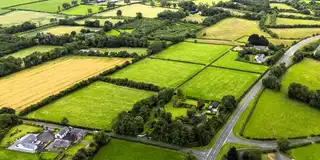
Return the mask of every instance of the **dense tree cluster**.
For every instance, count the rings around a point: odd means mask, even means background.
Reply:
[[[227,13],[229,12],[230,14],[230,11],[226,11],[226,10],[219,8],[211,7],[209,8],[204,8],[201,13],[202,16],[213,16],[217,14]]]
[[[276,66],[272,66],[269,71],[269,75],[275,76],[275,77],[279,78],[285,73],[287,69],[285,65],[287,64],[283,63],[279,64],[281,65]]]
[[[238,3],[232,2],[223,2],[221,1],[217,3],[216,6],[217,7],[229,8],[234,9],[240,9],[241,7],[242,6]]]
[[[184,12],[180,10],[179,10],[175,12],[170,10],[166,10],[164,11],[157,14],[159,15],[157,15],[159,19],[166,20],[179,20],[187,16],[188,15]]]
[[[14,34],[20,32],[22,32],[34,29],[36,28],[36,24],[34,23],[32,23],[28,21],[26,22],[25,22],[19,25],[14,25],[10,27],[2,28],[0,28],[0,32],[2,32],[8,34]]]
[[[160,91],[160,87],[155,85],[142,82],[136,82],[131,80],[125,79],[118,79],[107,77],[101,77],[100,80],[102,80],[102,81],[114,84],[121,86],[126,86],[131,88],[135,88],[144,90],[157,92]]]
[[[12,108],[6,107],[2,107],[0,110],[0,114],[14,114],[17,112]]]
[[[210,26],[217,23],[222,20],[226,18],[231,17],[231,12],[227,11],[223,13],[219,13],[212,16],[208,16],[208,17],[204,19],[202,23],[206,26]]]
[[[62,25],[73,26],[77,26],[80,24],[76,23],[73,19],[59,19],[59,23],[58,21],[59,25]]]
[[[268,38],[267,40],[263,35],[261,36],[260,36],[257,34],[253,34],[249,36],[248,40],[249,44],[256,45],[268,46],[269,44]]]
[[[273,55],[266,60],[266,63],[269,65],[277,64],[275,63],[282,57],[285,52],[285,50],[283,49],[279,49],[281,50],[276,51]]]
[[[279,79],[277,77],[273,76],[269,76],[267,77],[262,80],[262,84],[267,88],[278,91],[280,91],[281,87],[281,83]]]
[[[0,140],[5,136],[12,126],[16,125],[20,123],[21,123],[18,119],[16,115],[10,114],[0,114]]]
[[[312,91],[314,90],[309,90],[309,88],[308,87],[298,83],[291,83],[289,87],[288,88],[288,94],[289,98],[295,99],[309,104],[311,106],[318,108],[320,108],[320,90]]]
[[[112,30],[113,26],[113,23],[109,21],[105,21],[103,28],[104,31],[107,32],[111,30]]]
[[[100,27],[100,21],[98,20],[91,21],[89,20],[85,20],[85,21],[84,25],[88,27]]]
[[[19,58],[15,58],[11,56],[10,56],[6,58],[1,58],[0,61],[0,77],[6,75],[16,72],[22,69],[22,63],[23,61]]]
[[[196,11],[197,9],[197,5],[192,1],[182,1],[180,2],[179,2],[178,6],[182,8],[186,11]]]
[[[152,55],[153,54],[158,53],[167,48],[167,43],[164,41],[160,41],[159,40],[152,42],[148,47],[148,51],[147,49],[148,54]]]
[[[26,68],[27,68],[43,63],[48,61],[51,60],[61,57],[68,54],[67,50],[64,48],[56,48],[51,51],[42,53],[39,52],[35,52],[23,58],[23,61]]]
[[[63,35],[59,36],[60,35],[54,35],[50,33],[37,33],[36,37],[38,41],[39,44],[48,45],[59,45],[61,46],[66,43],[71,43],[73,41],[73,37],[68,34]]]
[[[36,45],[37,43],[35,38],[28,38],[20,37],[12,35],[1,35],[0,38],[0,57],[7,55],[11,53],[13,53],[22,49],[30,47]]]

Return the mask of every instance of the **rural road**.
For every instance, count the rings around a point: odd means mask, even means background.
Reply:
[[[257,142],[245,140],[240,139],[234,136],[232,132],[235,125],[241,115],[247,107],[248,105],[254,97],[263,87],[262,82],[262,77],[251,89],[245,96],[242,101],[239,105],[234,113],[230,118],[216,142],[216,144],[209,151],[205,157],[205,158],[200,157],[201,159],[208,160],[215,160],[218,154],[222,147],[228,140],[234,142],[232,143],[249,144],[268,148],[269,147],[271,148],[276,146],[275,142]],[[277,65],[283,62],[287,64],[287,65],[291,63],[291,59],[290,58],[300,47],[317,39],[320,39],[320,35],[318,35],[301,41],[288,49],[283,56],[277,63],[276,65]],[[266,77],[268,74],[267,72]]]

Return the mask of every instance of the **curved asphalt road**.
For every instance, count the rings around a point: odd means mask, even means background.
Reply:
[[[202,155],[200,159],[210,160],[214,160],[217,156],[223,145],[226,141],[238,142],[239,143],[250,144],[259,146],[267,148],[272,148],[276,147],[276,143],[274,142],[258,142],[246,140],[243,140],[238,138],[233,135],[232,131],[237,121],[248,105],[254,97],[263,87],[262,83],[262,79],[260,79],[251,89],[245,96],[242,101],[237,108],[235,112],[230,118],[216,142],[215,146],[213,146],[206,155],[207,156]],[[318,35],[301,41],[290,48],[286,51],[282,58],[278,61],[277,65],[283,62],[285,62],[287,65],[291,63],[291,59],[290,58],[300,47],[317,39],[320,39],[320,35]],[[267,72],[266,77],[268,74]]]

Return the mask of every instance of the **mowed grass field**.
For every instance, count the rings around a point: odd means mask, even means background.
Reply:
[[[50,19],[53,18],[61,19],[64,17],[61,15],[59,15],[47,13],[34,12],[28,11],[15,11],[2,15],[0,15],[0,23],[4,26],[8,26],[17,25],[22,23],[26,21],[29,21],[33,23],[36,23],[37,26],[42,25],[48,24],[50,23]]]
[[[296,9],[286,4],[282,3],[270,3],[270,7],[272,8],[285,9],[291,9],[296,10]]]
[[[72,31],[76,31],[78,34],[81,30],[82,29],[88,29],[87,27],[79,26],[57,26],[53,27],[47,28],[40,30],[34,31],[32,32],[22,33],[21,36],[29,37],[33,37],[37,35],[37,33],[42,33],[40,32],[47,33],[51,33],[55,35],[62,35],[68,33],[66,34],[71,34]]]
[[[33,2],[40,1],[38,0],[1,0],[0,3],[0,8],[10,7],[11,6],[23,4]]]
[[[111,123],[114,118],[122,111],[127,111],[131,109],[134,103],[141,99],[146,98],[154,94],[153,92],[149,92],[115,85],[103,82],[95,82],[84,88],[66,96],[44,107],[27,115],[28,118],[34,118],[59,122],[64,118],[62,117],[67,117],[69,121],[69,124],[102,129],[111,129]]]
[[[24,136],[25,134],[30,133],[37,133],[42,131],[42,128],[40,127],[33,126],[22,124],[20,125],[18,125],[11,128],[10,130],[4,137],[1,141],[0,146],[3,147],[7,147],[14,143],[16,140]]]
[[[249,88],[260,75],[256,74],[238,71],[226,69],[217,68],[213,67],[208,67],[182,86],[180,87],[186,95],[206,100],[215,100],[220,101],[223,96],[228,95],[232,95],[238,98],[242,95],[245,90]]]
[[[278,25],[294,25],[298,24],[309,25],[313,25],[320,24],[320,21],[318,20],[308,20],[298,19],[282,18],[277,18],[276,23]]]
[[[37,51],[38,52],[46,52],[50,51],[55,48],[59,48],[59,46],[42,45],[41,45],[37,45],[39,46],[35,46],[21,50],[14,53],[10,54],[4,57],[14,56],[12,57],[19,58],[23,58]]]
[[[127,159],[134,160],[151,160],[149,159],[158,160],[184,160],[184,156],[182,153],[172,150],[166,149],[144,144],[125,141],[124,140],[112,139],[107,145],[101,148],[93,159],[94,160],[129,160]]]
[[[233,69],[237,69],[241,70],[254,72],[263,73],[268,69],[268,67],[263,65],[257,65],[249,63],[241,62],[242,61],[237,61],[236,59],[238,56],[238,52],[229,52],[212,64],[214,66],[224,67]]]
[[[232,46],[222,45],[202,44],[198,43],[182,42],[180,43],[172,46],[158,54],[154,55],[153,57],[165,59],[178,60],[189,62],[193,62],[198,63],[207,64],[218,58],[220,56],[232,48]]]
[[[61,9],[63,9],[62,5],[63,3],[67,3],[71,4],[71,1],[69,0],[47,0],[49,1],[44,1],[36,3],[28,4],[14,7],[12,8],[21,9],[37,11],[51,12],[52,13],[58,12],[58,6],[61,6]],[[78,0],[78,4],[80,1]]]
[[[57,93],[67,88],[80,81],[99,74],[101,72],[114,67],[121,64],[131,59],[110,58],[86,57],[73,57],[67,57],[48,62],[38,66],[30,68],[14,74],[0,78],[0,106],[9,106],[17,110],[20,110],[32,104],[36,103],[49,96]]]
[[[134,64],[111,75],[112,78],[127,78],[134,81],[154,84],[163,87],[176,87],[178,86],[190,77],[203,68],[203,65],[188,64],[190,63],[175,62],[164,60],[150,59],[146,59]]]
[[[224,20],[223,20],[216,24],[212,26],[203,29],[197,33],[197,37],[202,38],[222,39],[231,40],[235,40],[240,37],[246,35],[256,34],[263,35],[267,37],[269,37],[269,35],[268,35],[261,30],[260,30],[258,25],[258,21],[254,21],[236,18],[229,18]]]
[[[304,38],[310,36],[312,36],[314,34],[320,33],[320,28],[272,28],[270,29],[273,33],[274,32],[279,35],[280,38]]]
[[[62,11],[63,12],[59,12],[64,14],[71,15],[86,15],[90,14],[88,13],[88,9],[91,9],[92,11],[92,13],[96,13],[100,11],[99,8],[102,6],[88,5],[80,5],[75,7]],[[107,7],[103,7],[104,11],[106,8]]]
[[[244,134],[246,136],[264,138],[292,137],[301,136],[308,136],[312,134],[320,134],[320,124],[318,123],[320,120],[320,112],[318,109],[311,107],[307,104],[293,100],[288,98],[287,93],[287,89],[291,82],[296,82],[308,86],[311,90],[320,89],[320,62],[310,59],[306,59],[301,62],[291,67],[282,79],[282,88],[280,92],[276,92],[271,90],[265,90],[262,94],[254,112],[247,125]]]
[[[302,147],[297,148],[290,150],[292,157],[296,160],[315,160],[319,159],[320,155],[320,144],[312,144],[314,145],[310,145]]]
[[[141,12],[144,18],[145,17],[149,18],[153,18],[157,17],[157,14],[165,10],[168,10],[177,11],[177,9],[171,9],[159,7],[155,7],[139,4],[131,4],[133,5],[129,5],[123,6],[119,8],[104,12],[98,14],[95,16],[117,16],[117,10],[121,10],[122,12],[122,16],[129,17],[135,17],[137,12]]]

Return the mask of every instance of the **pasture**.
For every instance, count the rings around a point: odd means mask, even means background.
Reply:
[[[25,134],[30,133],[39,133],[42,129],[41,127],[37,127],[23,124],[19,125],[17,125],[11,128],[7,134],[4,137],[1,141],[0,146],[3,147],[7,147],[14,143],[16,140],[24,136]]]
[[[14,56],[12,57],[19,58],[23,58],[37,51],[38,52],[46,52],[50,51],[55,48],[58,48],[59,46],[42,45],[41,45],[36,45],[38,46],[35,46],[21,50],[18,51],[14,53],[10,54],[4,57]]]
[[[264,73],[268,68],[267,66],[249,63],[247,63],[239,61],[236,60],[238,56],[238,52],[229,52],[212,64],[212,66],[224,67],[233,69],[237,69],[247,71],[253,72]]]
[[[311,107],[307,104],[293,100],[288,98],[287,93],[287,89],[290,83],[297,82],[305,85],[314,90],[320,88],[320,74],[319,76],[320,63],[317,61],[309,59],[306,59],[301,62],[295,65],[289,69],[282,79],[282,87],[281,91],[277,92],[270,90],[266,90],[263,92],[254,112],[251,117],[247,126],[246,127],[244,134],[246,136],[262,138],[275,138],[284,137],[307,136],[320,133],[320,126],[318,122],[320,121],[320,113],[318,109]],[[261,127],[262,123],[264,127]]]
[[[32,31],[33,32],[28,32],[20,34],[22,36],[28,37],[32,37],[36,36],[37,33],[42,33],[40,32],[46,33],[50,33],[56,35],[62,35],[68,33],[66,34],[70,34],[73,30],[74,31],[78,33],[82,30],[80,29],[88,29],[87,27],[79,26],[53,26],[55,27],[46,28],[38,30]]]
[[[318,25],[316,24],[320,25],[320,21],[318,20],[309,20],[297,19],[281,18],[277,18],[276,23],[278,25],[295,25],[299,24],[306,25]]]
[[[207,64],[218,58],[220,56],[232,48],[232,46],[222,45],[202,44],[193,43],[187,42],[182,42],[180,43],[172,46],[158,54],[154,55],[153,57],[164,59],[178,60],[182,61],[199,63],[206,64]]]
[[[273,33],[274,32],[279,35],[280,38],[304,38],[310,36],[312,36],[314,34],[320,33],[320,28],[272,28],[270,29]]]
[[[0,9],[0,15],[10,12],[12,11],[10,10],[4,9]]]
[[[320,144],[313,144],[311,145],[310,145],[302,147],[297,148],[290,150],[291,154],[292,157],[297,160],[315,160],[319,158],[320,156],[320,151],[319,153],[320,148]]]
[[[220,101],[223,96],[228,95],[232,95],[238,98],[242,95],[245,90],[249,88],[260,75],[256,74],[238,71],[226,69],[217,68],[213,67],[208,67],[193,78],[180,87],[186,95],[206,100],[213,100]]]
[[[285,9],[289,9],[296,10],[296,9],[286,4],[282,3],[270,3],[270,7],[272,8]]]
[[[91,21],[98,20],[100,21],[100,26],[103,26],[105,22],[105,21],[109,21],[114,24],[121,21],[122,22],[123,20],[122,19],[118,19],[106,18],[105,19],[101,18],[95,18],[89,17],[91,18],[87,18],[82,20],[75,21],[76,23],[81,24],[85,24],[85,21],[87,20]]]
[[[268,35],[261,30],[260,30],[258,25],[258,21],[254,21],[236,18],[229,18],[224,20],[223,20],[216,24],[212,26],[203,29],[197,33],[197,37],[201,38],[216,39],[236,40],[236,39],[242,37],[240,36],[255,34],[263,35],[268,37]]]
[[[109,145],[104,146],[99,150],[97,154],[93,159],[94,160],[128,160],[126,159],[135,160],[148,160],[152,157],[153,160],[166,160],[164,159],[171,160],[184,160],[184,154],[177,151],[166,149],[144,144],[131,142],[122,140],[114,139],[113,139],[107,144]]]
[[[59,12],[64,14],[71,15],[87,15],[89,14],[88,10],[91,9],[93,14],[98,12],[100,11],[100,7],[102,7],[104,11],[105,9],[106,11],[106,7],[91,5],[80,5],[75,7],[62,11],[63,12]]]
[[[203,21],[206,17],[204,16],[202,16],[198,14],[193,14],[192,16],[192,14],[184,18],[184,20],[191,21],[195,21],[199,23],[202,23]]]
[[[127,78],[134,81],[154,84],[163,87],[176,87],[178,86],[204,67],[202,65],[188,64],[190,63],[174,62],[165,60],[151,59],[146,59],[134,64],[111,75],[112,78]]]
[[[63,117],[67,117],[69,121],[69,124],[94,128],[107,129],[111,129],[112,121],[122,111],[127,111],[131,109],[134,103],[142,99],[153,95],[153,92],[149,92],[115,85],[103,82],[94,82],[88,86],[79,90],[43,107],[42,108],[27,115],[28,118],[35,118],[44,120],[48,120],[56,122],[60,122],[63,118]]]
[[[165,10],[168,10],[177,11],[177,9],[171,9],[158,7],[154,7],[140,4],[131,4],[133,5],[129,5],[123,6],[119,8],[104,12],[98,14],[95,16],[117,16],[117,10],[121,10],[122,12],[122,16],[127,17],[135,17],[137,12],[141,12],[144,18],[145,17],[149,18],[153,18],[157,17],[157,14]]]
[[[36,2],[40,0],[7,0],[9,1],[5,0],[1,0],[3,1],[0,1],[0,8],[4,8],[12,6],[19,5],[32,2]]]
[[[71,57],[62,58],[39,65],[8,76],[2,77],[0,80],[0,106],[9,106],[17,110],[21,110],[30,105],[36,103],[49,96],[57,93],[67,88],[80,81],[99,74],[103,71],[107,70],[121,64],[131,59],[109,58],[87,57],[79,57],[75,56]]]
[[[59,11],[58,8],[59,5],[63,10],[62,5],[64,3],[69,3],[70,5],[71,1],[69,0],[50,0],[46,1],[43,1],[36,3],[29,4],[17,6],[12,8],[20,9],[36,11],[40,11],[47,12],[55,13]],[[78,0],[78,4],[80,1]]]
[[[61,15],[59,15],[47,13],[34,12],[28,11],[14,11],[4,15],[0,15],[0,21],[2,25],[7,26],[17,25],[22,23],[26,21],[29,21],[33,23],[36,23],[37,26],[41,26],[50,23],[50,19],[53,18],[61,19],[64,17]]]

